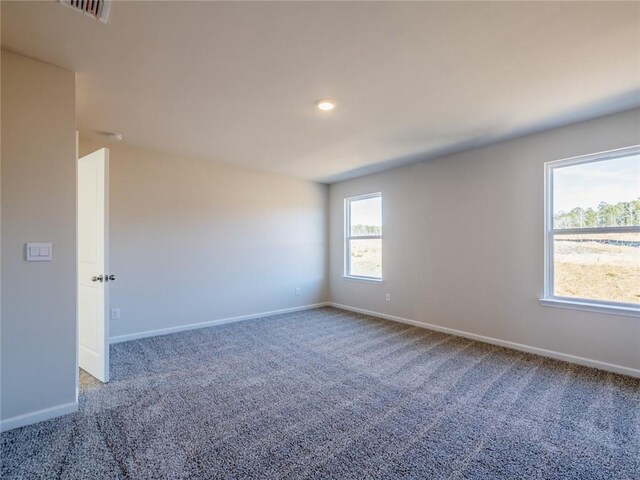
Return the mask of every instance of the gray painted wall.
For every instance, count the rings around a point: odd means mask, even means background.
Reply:
[[[110,273],[117,275],[117,280],[110,284],[110,305],[121,309],[121,318],[110,323],[112,337],[318,303],[327,300],[327,231],[328,187],[317,183],[199,160],[167,155],[115,143],[104,144],[81,139],[80,150],[82,156],[103,146],[110,147]],[[300,295],[295,295],[295,287],[300,288]]]
[[[76,398],[76,205],[75,74],[51,65],[2,51],[1,134],[2,139],[1,190],[1,279],[1,418],[5,419],[51,407],[75,402]],[[28,241],[52,242],[54,250],[52,262],[28,263],[24,260],[24,244]]]
[[[640,109],[626,112],[478,149],[331,185],[330,190],[330,297],[333,302],[463,331],[623,366],[640,370],[640,319],[541,306],[538,301],[543,291],[543,165],[546,161],[640,144]],[[378,191],[383,192],[383,285],[343,280],[343,198]],[[385,301],[385,293],[390,293],[392,301]]]

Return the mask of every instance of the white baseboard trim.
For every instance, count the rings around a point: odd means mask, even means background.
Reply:
[[[60,416],[76,412],[78,409],[78,401],[60,405],[20,415],[6,419],[0,421],[0,432],[3,432],[24,426],[47,420]]]
[[[508,348],[580,365],[638,378],[640,378],[640,370],[632,368],[577,356],[518,343],[480,335],[427,323],[372,311],[331,302],[327,302],[329,306],[345,310],[368,315],[436,331]]]
[[[165,328],[151,330],[130,334],[114,336],[110,338],[110,344],[112,344],[150,337],[165,335],[178,332],[201,328],[254,319],[292,312],[315,309],[328,306],[328,302],[312,304],[302,306],[238,316],[197,323]]]

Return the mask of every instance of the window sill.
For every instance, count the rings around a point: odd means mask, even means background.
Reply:
[[[382,284],[384,283],[383,279],[378,279],[370,277],[360,277],[347,275],[343,275],[342,278],[346,280],[353,281],[355,281],[367,283]]]
[[[592,303],[584,301],[550,298],[544,298],[539,300],[543,306],[569,309],[616,315],[635,317],[640,317],[640,307],[608,305],[599,303]]]

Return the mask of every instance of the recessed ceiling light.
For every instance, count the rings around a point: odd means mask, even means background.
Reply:
[[[320,110],[327,111],[334,109],[336,105],[336,101],[329,99],[320,99],[315,102],[315,104]]]
[[[109,139],[110,140],[116,141],[120,141],[123,139],[123,135],[121,133],[104,131],[97,132],[97,133]]]

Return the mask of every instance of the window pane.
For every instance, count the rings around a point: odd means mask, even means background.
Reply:
[[[554,240],[554,296],[600,300],[623,303],[640,304],[640,233],[607,233],[605,234],[581,234],[577,235],[557,234]]]
[[[604,227],[619,226],[640,226],[640,154],[615,159],[555,168],[553,172],[553,190],[554,228]]]
[[[350,203],[351,236],[377,235],[381,235],[382,231],[382,224],[381,197],[375,197],[361,200],[352,200]]]
[[[350,242],[350,264],[349,273],[350,275],[381,278],[382,250],[381,252],[382,243],[382,239],[368,239],[362,240],[352,239]]]

